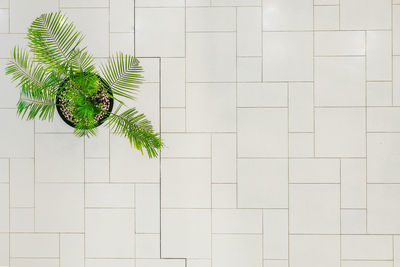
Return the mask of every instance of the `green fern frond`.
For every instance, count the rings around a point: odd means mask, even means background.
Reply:
[[[93,58],[85,49],[81,50],[76,48],[71,57],[70,65],[73,70],[79,72],[95,72],[94,60]]]
[[[131,145],[133,146],[143,154],[143,150],[145,149],[149,157],[150,158],[157,157],[160,150],[163,146],[159,133],[154,132],[150,121],[146,119],[145,115],[139,113],[134,107],[118,114],[120,109],[122,105],[120,105],[113,114],[111,113],[106,122],[106,126],[111,128],[115,135],[116,134],[124,137],[129,139]]]
[[[133,95],[138,89],[138,85],[142,83],[143,79],[142,73],[143,71],[142,67],[139,65],[139,61],[134,57],[129,55],[123,55],[121,52],[116,55],[111,57],[108,61],[106,65],[102,65],[100,69],[104,78],[107,83],[111,88],[114,94],[123,97],[130,99],[136,99]]]
[[[97,128],[87,128],[89,129],[83,128],[84,129],[79,128],[75,128],[74,131],[74,135],[78,136],[79,137],[84,137],[82,136],[88,137],[95,136],[97,133]]]
[[[18,81],[18,87],[24,86],[26,88],[31,88],[29,87],[40,89],[44,88],[46,86],[45,81],[47,75],[44,69],[39,65],[33,63],[29,55],[28,51],[22,48],[14,47],[12,55],[12,58],[7,65],[6,70],[6,74],[12,76],[12,81]]]
[[[52,121],[56,105],[54,99],[38,98],[36,99],[23,95],[22,92],[20,98],[17,104],[17,112],[23,119],[27,115],[27,120],[32,120],[39,116],[39,119],[44,120],[48,119],[48,120]]]
[[[66,16],[64,16],[60,11],[55,13],[43,14],[34,20],[28,30],[28,45],[34,55],[36,60],[46,65],[49,69],[67,73],[68,65],[77,47],[83,41],[83,36],[80,32],[76,31],[76,28],[73,23],[69,23]]]

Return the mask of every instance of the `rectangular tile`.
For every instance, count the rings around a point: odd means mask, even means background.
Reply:
[[[8,33],[9,31],[9,10],[5,9],[1,9],[0,12],[0,33]]]
[[[122,184],[121,185],[115,184],[87,184],[85,187],[85,207],[88,208],[134,208],[135,201],[134,192],[134,185],[130,185]]]
[[[294,233],[305,234],[309,233],[320,234],[340,234],[340,185],[332,184],[292,184],[289,188],[289,227],[290,233]]]
[[[56,258],[59,257],[59,234],[41,234],[33,233],[29,234],[21,233],[16,234],[11,234],[10,239],[10,256],[13,257],[29,257],[27,258],[47,257],[51,258],[52,257]]]
[[[400,56],[393,56],[393,99],[393,105],[398,106],[400,105],[400,77],[399,73],[400,69]]]
[[[162,200],[162,208],[211,208],[211,159],[163,159],[162,162],[161,174],[162,176],[161,180]]]
[[[4,183],[8,183],[9,181],[9,172],[10,174],[9,165],[9,159],[0,159],[0,182]]]
[[[60,7],[102,7],[107,7],[109,6],[109,2],[106,0],[99,0],[101,1],[95,0],[86,0],[82,1],[78,0],[61,0],[60,3]]]
[[[286,210],[270,209],[272,210],[263,210],[263,221],[264,247],[264,259],[288,259],[288,211]]]
[[[164,57],[183,57],[185,54],[185,25],[184,8],[136,8],[135,13],[136,31],[135,35],[136,41],[136,52],[138,56],[151,57],[159,56]]]
[[[317,30],[339,30],[339,6],[314,6],[314,29]]]
[[[135,2],[137,8],[138,7],[183,7],[185,4],[185,0],[139,0]]]
[[[161,241],[161,258],[199,258],[207,259],[211,257],[211,211],[206,209],[169,209],[165,210],[162,210]]]
[[[340,161],[336,159],[293,159],[289,161],[289,181],[293,183],[340,183]]]
[[[365,55],[366,44],[365,37],[365,32],[359,31],[334,31],[330,32],[315,32],[315,55],[318,56],[344,55]],[[369,45],[367,49],[370,49]]]
[[[392,241],[392,237],[388,236],[361,235],[354,235],[348,236],[343,234],[341,238],[342,248],[342,259],[361,260],[391,260],[393,257]]]
[[[287,106],[287,96],[288,88],[286,83],[239,83],[237,91],[237,103],[238,107],[283,107]]]
[[[9,7],[11,11],[10,16],[10,31],[14,33],[25,33],[33,20],[37,17],[44,13],[47,13],[58,10],[59,6],[57,1],[45,0],[32,1],[26,0],[22,0],[18,1],[10,1]]]
[[[313,81],[313,34],[310,32],[264,32],[263,37],[263,81]]]
[[[315,110],[315,146],[316,156],[321,157],[364,157],[366,154],[366,134],[365,108],[320,108]]]
[[[237,52],[238,56],[261,56],[262,52],[262,15],[261,8],[255,7],[241,7],[237,9]]]
[[[361,106],[365,105],[365,82],[366,78],[365,69],[365,59],[362,57],[320,57],[315,59],[315,106]],[[346,98],[342,96],[346,94]]]
[[[13,258],[10,260],[11,266],[20,267],[58,267],[59,265],[59,259],[56,258],[52,259],[13,259]]]
[[[238,208],[288,208],[288,172],[287,160],[281,159],[240,159],[238,162]]]
[[[11,207],[34,207],[34,159],[12,159],[10,162],[10,203]]]
[[[262,78],[262,57],[238,57],[237,60],[237,81],[240,82],[261,82]]]
[[[313,157],[314,155],[314,134],[312,133],[289,133],[289,156],[290,158],[297,157]]]
[[[392,262],[390,261],[343,261],[342,266],[343,267],[392,267]]]
[[[375,30],[390,29],[391,25],[391,0],[344,0],[340,1],[341,23],[341,29],[346,30]]]
[[[238,156],[241,157],[286,157],[288,153],[288,137],[287,108],[275,108],[271,109],[265,108],[238,108]]]
[[[341,159],[341,204],[342,208],[366,208],[366,168],[367,168],[365,159]]]
[[[15,232],[13,233],[20,232],[33,232],[35,231],[34,226],[35,222],[34,221],[35,214],[34,213],[34,208],[11,208],[10,211],[10,232]]]
[[[391,106],[392,104],[393,86],[392,82],[368,82],[367,85],[367,105],[370,106]]]
[[[137,259],[136,262],[136,267],[185,267],[185,260],[183,259]]]
[[[133,258],[135,250],[135,231],[134,210],[124,209],[86,209],[85,240],[85,245],[86,257],[92,258],[96,257],[117,258]]]
[[[152,259],[152,258],[156,259],[160,258],[160,234],[138,234],[135,236],[136,248],[136,252],[135,257],[141,259],[139,258]]]
[[[247,210],[243,209],[239,210],[231,209],[213,209],[212,212],[212,229],[213,233],[218,234],[234,233],[243,234],[251,234],[262,233],[262,211],[258,210]]]
[[[399,267],[400,265],[400,236],[394,236],[394,267]]]
[[[212,208],[236,208],[237,202],[237,193],[236,184],[213,184],[212,187]]]
[[[60,267],[84,267],[85,262],[84,255],[84,234],[60,234]]]
[[[341,212],[341,233],[344,234],[365,234],[367,233],[366,224],[366,210],[354,209],[342,209]]]
[[[178,133],[166,133],[162,135],[164,141],[167,145],[161,153],[162,157],[166,158],[170,157],[175,158],[182,158],[186,157],[193,158],[200,157],[198,158],[211,157],[211,138],[210,134],[206,134]]]
[[[69,8],[61,10],[73,21],[77,28],[85,34],[85,39],[82,43],[82,47],[86,46],[90,47],[90,52],[96,57],[109,57],[109,24],[110,26],[109,9],[107,8]],[[100,43],[98,40],[98,36],[102,36],[102,40]],[[91,20],[86,20],[89,16]]]
[[[2,233],[4,234],[0,234],[0,264],[5,266],[9,265],[9,234],[7,233]]]
[[[233,235],[225,234],[223,235],[213,235],[212,246],[213,253],[212,264],[213,266],[226,267],[240,267],[244,266],[249,267],[261,267],[263,259],[262,258],[262,235],[255,235],[235,234]]]
[[[0,184],[0,218],[2,218],[0,221],[0,232],[8,232],[9,230],[9,185],[7,184]]]
[[[289,243],[290,245],[289,252],[290,250],[290,258],[289,256],[290,265],[294,267],[309,266],[313,266],[336,267],[341,265],[340,250],[340,235],[291,235]]]
[[[392,34],[393,42],[393,46],[392,50],[394,55],[400,55],[400,6],[398,5],[393,5],[392,8],[393,11],[392,12],[393,17],[392,20],[392,26],[393,36]]]
[[[40,183],[35,185],[35,230],[41,232],[82,232],[84,229],[84,184],[61,184],[57,183],[51,184]]]
[[[119,136],[111,135],[110,144],[110,180],[113,182],[158,182],[160,177],[159,168],[160,162],[157,158],[149,159],[146,154],[143,155],[131,147],[128,140]],[[126,166],[131,166],[131,168],[126,168]]]
[[[135,260],[133,259],[86,259],[85,262],[85,266],[90,267],[105,267],[109,266],[120,267],[128,267],[135,266]]]
[[[84,149],[83,145],[84,143],[83,139],[77,137],[71,134],[36,134],[35,139],[35,169],[36,181],[41,182],[83,182],[84,176]]]
[[[136,184],[136,233],[160,233],[160,186],[157,184]]]
[[[314,131],[314,91],[312,83],[290,83],[289,86],[289,131],[294,132],[310,132]]]
[[[187,115],[186,121],[187,123],[187,130],[195,132],[232,132],[236,130],[236,85],[232,83],[195,83],[187,85],[186,107]]]
[[[233,7],[221,8],[202,8],[186,8],[186,31],[192,32],[196,32],[229,31],[236,31],[236,11]]]
[[[237,152],[236,143],[236,134],[222,134],[213,134],[212,137],[212,181],[220,183],[227,182],[236,182],[236,150]]]
[[[392,33],[389,31],[367,31],[367,53],[366,60],[367,68],[367,80],[392,80]]]
[[[263,6],[264,10],[263,14],[264,18],[263,19],[264,31],[289,31],[312,30],[313,28],[313,0],[303,0],[294,2],[289,0],[263,0]]]
[[[85,182],[90,183],[102,183],[109,182],[109,159],[104,159],[98,158],[94,159],[89,158],[85,159]]]
[[[185,107],[185,59],[181,58],[162,58],[161,61],[161,107]]]
[[[260,6],[262,0],[212,0],[212,5],[215,6]]]
[[[134,22],[135,18],[134,15],[135,4],[134,0],[109,0],[110,6],[110,32],[134,32]]]
[[[367,108],[367,121],[368,129],[367,127],[368,132],[395,132],[400,131],[400,124],[399,120],[400,116],[400,108],[394,107],[385,107],[383,108],[376,107],[372,108]]]
[[[34,128],[33,121],[24,121],[19,118],[17,118],[15,109],[0,109],[0,119],[3,125],[2,129],[0,132],[0,147],[2,148],[0,151],[0,157],[33,157],[34,153]],[[3,44],[1,38],[0,34],[0,44]]]
[[[186,33],[186,76],[187,82],[236,82],[236,34],[229,32],[214,32],[212,33]]]
[[[185,132],[186,124],[186,109],[184,108],[161,108],[161,132]]]
[[[367,172],[368,182],[381,183],[398,183],[399,181],[400,168],[399,164],[400,160],[397,156],[398,152],[396,149],[397,144],[399,144],[400,140],[400,135],[397,133],[369,133],[367,138],[368,158]]]
[[[367,187],[367,232],[371,234],[400,234],[400,184],[369,184]]]

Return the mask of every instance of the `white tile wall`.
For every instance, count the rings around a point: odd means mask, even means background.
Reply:
[[[145,71],[145,81],[134,105],[151,119],[157,131],[161,130],[166,146],[160,159],[149,160],[130,147],[127,141],[102,126],[96,138],[77,139],[56,115],[54,124],[37,121],[21,121],[15,117],[18,92],[2,71],[0,75],[0,246],[0,266],[31,267],[270,267],[400,267],[400,154],[397,149],[400,143],[399,107],[400,103],[400,0],[82,0],[0,0],[0,68],[4,69],[13,46],[26,44],[24,37],[29,22],[40,13],[62,9],[86,35],[86,44],[99,62],[118,50],[139,56]]]

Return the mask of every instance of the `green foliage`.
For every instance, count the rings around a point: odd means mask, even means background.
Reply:
[[[116,95],[130,99],[134,99],[133,93],[138,89],[138,84],[142,82],[142,77],[141,73],[143,72],[142,68],[139,64],[139,61],[135,57],[128,55],[123,55],[122,53],[118,53],[116,56],[112,56],[109,60],[107,64],[101,67],[102,74],[104,78],[113,91]]]
[[[96,135],[99,123],[104,119],[106,125],[116,134],[127,138],[132,146],[142,153],[146,151],[149,157],[157,157],[160,150],[163,146],[159,133],[155,132],[149,120],[134,108],[130,108],[125,105],[123,99],[135,99],[134,95],[143,79],[142,74],[143,70],[139,62],[135,57],[119,53],[111,57],[105,65],[101,66],[101,74],[96,71],[93,58],[86,48],[79,48],[84,36],[77,31],[75,26],[60,12],[41,15],[35,19],[28,30],[28,43],[29,51],[15,46],[11,59],[6,68],[6,74],[11,75],[12,79],[20,89],[20,98],[17,104],[17,113],[23,118],[30,120],[37,118],[52,121],[56,107],[62,110],[64,115],[68,113],[69,121],[75,126],[74,135],[90,137]],[[105,100],[111,98],[121,103],[114,112],[108,110],[110,103]]]
[[[106,125],[111,128],[115,135],[116,134],[128,138],[131,144],[143,154],[143,149],[145,149],[150,157],[156,157],[158,154],[158,150],[162,148],[163,146],[159,133],[154,132],[150,121],[146,119],[145,115],[140,113],[134,108],[130,108],[123,112],[119,112],[122,106],[121,104],[116,110],[115,113],[111,113],[110,117],[108,117]]]

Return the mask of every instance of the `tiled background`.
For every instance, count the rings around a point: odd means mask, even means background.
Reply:
[[[15,118],[17,92],[2,72],[0,79],[0,266],[29,267],[330,267],[400,267],[400,0],[232,0],[0,0],[0,66],[3,70],[13,44],[25,44],[24,34],[30,21],[41,13],[61,9],[87,34],[86,42],[99,62],[116,51],[135,54],[145,67],[145,80],[136,106],[151,118],[167,144],[160,160],[148,160],[129,148],[127,142],[103,129],[97,138],[80,140],[58,119],[53,123],[21,121]]]

